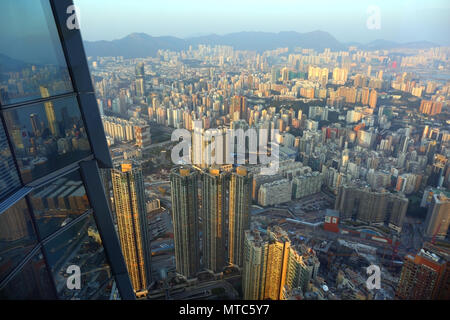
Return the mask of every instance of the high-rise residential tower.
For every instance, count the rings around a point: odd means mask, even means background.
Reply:
[[[236,172],[232,172],[229,184],[229,204],[228,227],[228,263],[242,267],[243,263],[244,235],[245,230],[249,229],[250,225],[251,186],[252,180],[252,176],[245,167],[237,167]]]
[[[436,237],[441,239],[445,239],[447,235],[450,223],[450,199],[442,192],[438,192],[432,196],[431,205],[430,203],[425,223],[425,235],[429,237]]]
[[[145,76],[145,66],[144,62],[138,62],[135,67],[135,74],[137,78],[144,78]]]
[[[405,217],[408,205],[408,200],[403,194],[399,193],[394,194],[389,192],[384,189],[377,190],[368,188],[367,186],[355,184],[347,184],[340,187],[335,203],[335,210],[340,211],[342,219],[347,220],[353,219],[368,224],[377,224],[381,225],[385,224],[395,231],[400,232],[402,227],[404,217]]]
[[[290,290],[297,288],[304,289],[315,272],[312,270],[318,268],[318,261],[313,268],[306,265],[302,256],[291,244],[286,232],[279,227],[275,227],[266,231],[245,230],[244,267],[242,279],[242,284],[244,299],[249,300],[281,300],[286,299],[289,295]]]
[[[400,277],[396,291],[396,298],[400,299],[415,300],[441,299],[448,300],[450,296],[450,280],[449,276],[450,272],[450,253],[448,249],[436,246],[430,243],[425,243],[424,247],[414,256],[408,254],[405,258]]]
[[[203,238],[202,240],[203,248],[202,253],[203,267],[214,272],[221,272],[225,266],[226,256],[226,236],[227,232],[226,223],[227,197],[227,189],[228,178],[227,173],[215,168],[210,168],[202,173],[202,233]]]
[[[122,163],[118,169],[113,169],[111,173],[115,210],[120,241],[122,250],[131,280],[135,291],[138,296],[146,294],[151,281],[151,252],[148,225],[146,214],[144,187],[143,181],[142,169],[130,163]]]
[[[181,166],[173,169],[170,175],[171,188],[172,210],[175,248],[176,268],[177,272],[187,278],[195,277],[199,270],[199,218],[198,189],[199,175],[192,167],[186,166]]]

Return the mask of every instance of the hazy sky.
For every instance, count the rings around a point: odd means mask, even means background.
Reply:
[[[383,39],[403,42],[423,40],[431,41],[444,45],[450,45],[450,0],[220,0],[74,0],[80,11],[81,30],[85,40],[109,40],[121,38],[133,32],[144,32],[154,36],[170,35],[182,38],[213,33],[222,34],[243,31],[264,31],[268,32],[291,31],[305,32],[317,30],[327,31],[343,42],[355,41],[365,43],[378,39]],[[370,29],[366,25],[369,17],[368,9],[371,5],[380,8],[380,30]]]

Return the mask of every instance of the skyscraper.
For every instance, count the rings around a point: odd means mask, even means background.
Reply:
[[[245,119],[245,118],[247,114],[247,101],[246,97],[242,96],[234,96],[230,98],[232,99],[231,100],[229,112],[230,119],[233,120]]]
[[[174,233],[176,269],[178,273],[188,278],[195,277],[199,270],[199,231],[198,178],[198,173],[192,167],[186,166],[173,168],[170,175],[172,207],[172,213]]]
[[[145,96],[145,84],[144,80],[145,74],[145,66],[143,62],[138,62],[135,68],[136,82],[135,80],[136,90],[136,94],[138,97],[142,97]]]
[[[276,67],[274,65],[271,69],[271,81],[272,83],[276,83],[278,79],[278,71]]]
[[[56,137],[58,136],[57,125],[54,107],[52,102],[50,101],[49,101],[44,103],[45,108],[45,112],[49,126],[50,131],[53,136]],[[42,97],[43,98],[48,98],[50,95],[47,88],[41,86],[40,89]]]
[[[28,1],[18,0],[5,0],[0,2],[0,29],[3,36],[0,48],[0,56],[8,58],[0,60],[0,70],[12,70],[2,74],[2,93],[0,97],[0,276],[0,299],[111,299],[118,296],[123,299],[135,299],[131,283],[99,175],[99,169],[110,169],[112,165],[96,101],[82,42],[80,31],[67,25],[67,8],[74,5],[71,0]],[[65,152],[57,152],[56,138],[62,129],[74,147],[70,150],[66,149],[66,141],[59,141]],[[80,272],[80,288],[75,291],[68,287],[68,279],[77,268]],[[14,139],[18,129],[22,138]],[[69,118],[72,128],[64,118]],[[3,81],[9,84],[3,87]]]
[[[202,221],[203,267],[214,272],[221,272],[225,266],[226,254],[226,234],[227,230],[226,225],[227,193],[227,185],[228,179],[227,174],[219,169],[211,168],[202,172]]]
[[[369,104],[370,90],[369,88],[365,87],[361,89],[361,103],[364,107],[365,106]]]
[[[435,236],[438,238],[445,239],[447,235],[450,223],[450,199],[443,193],[436,192],[438,193],[433,194],[425,222],[425,236],[431,237]]]
[[[418,300],[441,299],[448,299],[450,295],[449,277],[450,269],[450,252],[444,248],[440,248],[427,242],[422,249],[414,256],[408,254],[405,258],[395,296],[399,299]]]
[[[377,101],[377,91],[375,90],[371,90],[369,100],[369,106],[373,109],[377,108],[376,107]]]
[[[249,230],[245,231],[245,241],[244,266],[242,284],[244,299],[249,300],[281,300],[286,299],[289,295],[290,290],[297,288],[304,289],[315,272],[312,270],[318,268],[318,262],[312,267],[308,267],[303,260],[303,258],[291,244],[289,239],[287,233],[277,226],[266,231]]]
[[[145,66],[144,62],[140,62],[136,64],[135,71],[136,77],[143,78],[144,78],[145,74]]]
[[[41,132],[41,127],[39,117],[37,114],[34,113],[30,115],[30,120],[32,128],[32,129],[34,136],[39,137]]]
[[[228,228],[228,263],[242,267],[243,263],[244,233],[250,226],[250,215],[251,193],[252,176],[248,173],[246,168],[242,167],[238,167],[235,172],[231,174],[229,194],[229,205]]]
[[[151,249],[150,249],[148,225],[146,214],[144,187],[141,168],[135,166],[131,163],[122,163],[119,169],[112,169],[111,176],[113,189],[115,209],[120,241],[125,260],[134,289],[137,295],[145,295],[149,286],[151,281],[151,270],[150,266],[151,256]]]
[[[143,97],[145,94],[145,88],[144,79],[142,78],[137,78],[135,82],[136,88],[136,95],[139,97]]]

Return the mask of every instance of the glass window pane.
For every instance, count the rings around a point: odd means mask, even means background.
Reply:
[[[0,214],[0,281],[2,281],[22,260],[31,250],[37,242],[35,233],[26,202],[23,198],[13,206]]]
[[[0,288],[0,300],[35,300],[56,299],[49,275],[42,253],[39,252],[25,265],[19,273],[2,288]]]
[[[89,201],[79,172],[75,171],[60,178],[32,192],[30,195],[31,204],[33,208],[33,212],[36,218],[38,228],[41,238],[45,238],[65,225],[83,213],[90,208]]]
[[[56,283],[58,296],[63,299],[90,299],[111,276],[111,270],[106,258],[100,236],[92,214],[85,218],[60,235],[46,244],[45,247],[49,263]],[[75,265],[79,267],[81,272],[81,288],[78,290],[72,290],[67,288],[67,279],[69,275],[67,270],[70,265]]]
[[[71,82],[49,1],[45,0],[38,1],[22,0],[1,0],[0,5],[0,44],[0,100],[0,104],[4,105],[18,103],[65,93],[73,91]]]
[[[104,283],[99,290],[92,295],[90,299],[97,300],[120,300],[120,296],[114,279],[110,279]]]
[[[5,110],[4,114],[8,132],[11,138],[23,182],[27,183],[31,181],[70,164],[87,156],[91,153],[90,146],[76,99],[72,97],[55,99],[50,101],[12,109]]]
[[[11,151],[9,147],[2,123],[0,121],[0,200],[4,198],[20,188],[21,184],[20,183],[19,177],[11,155]]]

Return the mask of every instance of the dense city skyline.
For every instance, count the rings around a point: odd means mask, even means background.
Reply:
[[[154,286],[149,291],[149,298],[163,297],[167,299],[240,297],[244,299],[387,299],[425,297],[440,299],[447,296],[446,284],[448,253],[440,247],[447,243],[449,194],[448,144],[449,138],[446,97],[450,89],[448,81],[448,47],[377,49],[350,47],[338,49],[301,47],[297,46],[255,51],[222,44],[192,44],[183,49],[164,48],[160,42],[156,48],[147,47],[140,53],[148,56],[100,56],[87,47],[99,106],[114,161],[132,157],[143,166],[146,197],[162,204],[149,210],[150,224],[158,227],[152,241]],[[380,266],[384,283],[380,291],[367,286],[364,266]],[[430,263],[434,271],[424,272],[434,279],[433,283],[410,277],[412,267],[420,270]],[[276,171],[268,175],[261,173],[268,163],[260,161],[269,149]],[[150,139],[140,142],[133,133],[148,125]],[[188,294],[174,289],[182,282],[196,283]],[[230,138],[240,130],[248,136],[248,145],[238,133],[236,145]],[[258,141],[271,141],[270,147],[254,149]],[[133,38],[143,46],[147,38],[137,33]],[[177,140],[180,135],[190,143],[185,150]],[[230,174],[240,163],[246,168],[240,174]],[[224,284],[223,279],[234,280],[233,289]],[[171,213],[174,224],[162,222]],[[182,148],[183,158],[173,155]],[[236,162],[242,155],[244,163]]]
[[[447,38],[450,4],[442,0],[408,2],[329,0],[314,2],[258,0],[218,2],[168,0],[164,2],[81,0],[81,32],[74,20],[72,0],[4,0],[0,1],[0,211],[0,300],[119,300],[152,300],[150,310],[161,305],[165,312],[180,315],[239,315],[254,306],[261,316],[260,301],[275,314],[271,300],[293,300],[289,305],[298,310],[298,300],[450,300],[450,44]],[[177,33],[183,38],[197,32],[238,32],[222,36],[201,36],[188,39],[148,36]],[[193,307],[194,300],[223,300],[223,307]],[[113,41],[83,41],[80,33],[90,30],[85,39],[127,37]],[[189,300],[169,307],[154,300]],[[273,29],[301,31],[273,33]],[[248,28],[266,32],[239,32]],[[379,8],[380,17],[369,21]],[[337,38],[326,32],[307,30],[331,30]],[[366,11],[373,4],[375,12]]]

